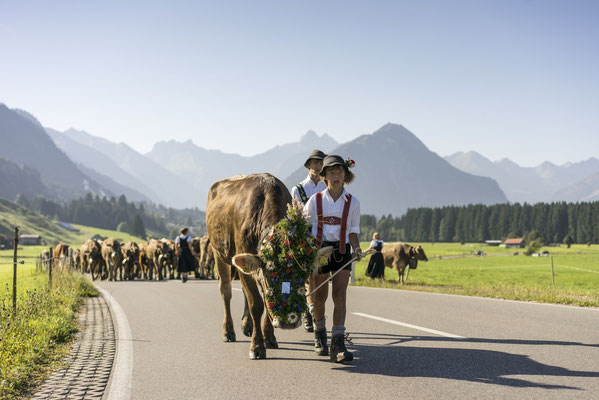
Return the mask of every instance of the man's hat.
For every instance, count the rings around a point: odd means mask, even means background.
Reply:
[[[322,160],[326,157],[326,154],[323,152],[319,150],[313,150],[312,152],[304,164],[305,167],[308,168],[307,164],[311,159],[315,159]]]

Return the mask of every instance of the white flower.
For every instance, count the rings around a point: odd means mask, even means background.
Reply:
[[[297,289],[297,293],[301,295],[305,295],[306,293],[305,287],[303,286],[302,286]]]
[[[275,268],[274,262],[270,261],[266,263],[266,269],[269,271],[273,271]]]
[[[299,317],[297,313],[293,312],[292,312],[287,315],[287,321],[292,324],[296,323],[298,321]]]
[[[268,297],[272,297],[274,294],[274,293],[273,289],[269,287],[268,289],[267,287],[266,294]]]

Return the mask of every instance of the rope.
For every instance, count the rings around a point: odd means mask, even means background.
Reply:
[[[332,275],[329,277],[318,286],[309,293],[306,295],[309,296],[311,295],[331,280],[341,271],[346,267],[352,263],[357,260],[358,256],[354,256],[354,257],[340,268]],[[373,249],[368,249],[367,251],[361,254],[362,259],[363,258],[368,255],[373,253],[376,251]]]

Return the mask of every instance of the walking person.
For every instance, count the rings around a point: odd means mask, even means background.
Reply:
[[[380,236],[378,232],[373,233],[373,239],[370,245],[369,249],[374,249],[375,253],[371,256],[366,270],[366,275],[371,277],[371,279],[384,279],[384,259],[382,253],[382,249],[384,245],[384,241],[380,240]]]
[[[326,186],[320,177],[320,173],[322,169],[323,161],[325,153],[319,150],[313,150],[304,164],[304,167],[309,171],[307,178],[292,188],[291,193],[293,198],[304,204],[316,193],[325,190]],[[313,306],[311,296],[307,296],[308,311],[302,314],[304,329],[309,332],[313,332],[313,320],[312,316],[313,310]],[[306,284],[307,293],[311,292],[309,280]]]
[[[182,282],[185,283],[188,278],[187,273],[195,270],[195,261],[193,255],[191,251],[191,246],[192,238],[189,234],[188,228],[181,228],[180,235],[176,237],[175,242],[175,251],[178,258],[177,272],[181,275]]]
[[[308,219],[312,224],[312,236],[316,238],[317,247],[333,246],[334,252],[327,264],[319,268],[318,273],[311,277],[311,285],[315,288],[319,287],[312,295],[314,310],[315,346],[314,350],[316,354],[324,356],[329,355],[331,362],[353,361],[353,354],[346,349],[344,342],[345,338],[346,298],[351,269],[351,261],[354,257],[359,261],[362,257],[362,252],[359,244],[360,204],[357,198],[348,193],[344,185],[353,182],[354,174],[348,169],[356,164],[351,160],[345,160],[337,155],[327,155],[323,161],[323,167],[320,175],[327,187],[324,191],[317,193],[309,199],[305,207]],[[332,298],[334,303],[332,333],[330,351],[327,345],[327,336],[325,312],[325,303],[328,297],[329,285],[325,283],[328,277],[339,271],[332,279]],[[350,245],[354,252],[351,254]]]

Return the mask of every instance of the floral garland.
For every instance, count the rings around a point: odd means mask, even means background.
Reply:
[[[316,255],[315,241],[310,235],[311,227],[303,213],[303,206],[295,200],[288,206],[287,214],[271,231],[269,235],[264,239],[260,251],[260,256],[265,265],[264,277],[266,284],[265,300],[268,308],[272,315],[282,321],[291,324],[297,323],[301,314],[307,309],[305,282],[312,273],[312,268]]]

